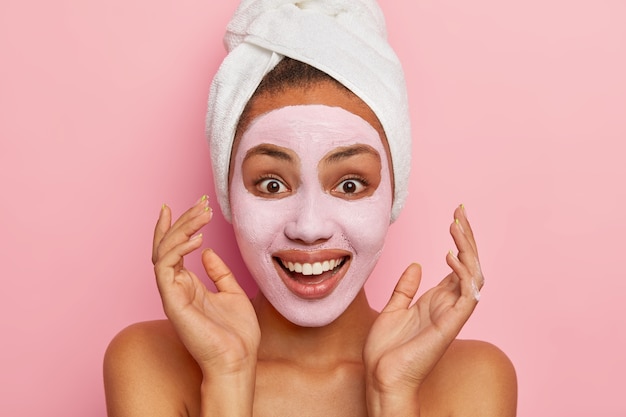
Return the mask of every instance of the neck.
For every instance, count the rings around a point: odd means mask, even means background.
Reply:
[[[344,313],[329,325],[321,327],[300,327],[290,322],[281,315],[264,296],[260,291],[254,299],[253,303],[258,318],[262,336],[259,351],[259,360],[272,360],[291,361],[300,365],[316,367],[321,366],[333,366],[338,362],[362,362],[362,350],[369,331],[378,313],[370,307],[363,288]]]

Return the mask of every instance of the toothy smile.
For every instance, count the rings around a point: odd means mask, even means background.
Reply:
[[[273,261],[279,276],[287,288],[298,297],[306,299],[317,299],[326,297],[331,293],[346,274],[351,264],[352,253],[345,250],[335,249],[323,249],[314,251],[290,250],[281,251],[273,253]]]
[[[327,271],[331,271],[341,266],[345,260],[345,257],[340,258],[311,263],[303,263],[287,261],[279,258],[279,260],[283,267],[291,272],[299,273],[306,276],[315,275],[320,275]]]

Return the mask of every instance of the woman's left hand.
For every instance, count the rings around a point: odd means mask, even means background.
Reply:
[[[366,371],[367,399],[370,415],[415,415],[417,404],[417,391],[474,310],[479,298],[479,291],[484,281],[479,262],[475,240],[463,207],[458,207],[453,214],[455,219],[449,229],[458,250],[458,256],[450,252],[445,259],[453,271],[437,285],[426,292],[411,306],[412,301],[418,289],[421,278],[421,267],[416,264],[410,265],[401,276],[388,303],[372,326],[364,348],[364,359]]]

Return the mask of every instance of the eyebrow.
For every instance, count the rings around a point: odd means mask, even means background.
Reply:
[[[292,162],[293,160],[292,156],[286,152],[274,146],[266,144],[262,144],[252,148],[248,150],[244,158],[244,162],[250,158],[257,155],[264,155],[268,156],[285,161]]]
[[[378,152],[369,146],[365,145],[355,145],[333,152],[325,158],[325,163],[336,163],[351,157],[362,154],[370,154],[380,159]]]

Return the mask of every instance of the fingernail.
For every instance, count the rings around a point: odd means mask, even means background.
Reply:
[[[204,210],[207,211],[207,207],[209,207],[209,200],[208,195],[205,194],[198,200],[197,205],[201,206],[199,207],[204,207]]]
[[[449,250],[449,253],[453,258],[458,259],[457,257],[452,250]]]
[[[467,219],[467,214],[465,205],[463,203],[461,204],[460,205],[461,210],[462,208],[463,213]]]
[[[460,223],[459,219],[457,218],[455,218],[455,222],[459,227],[461,230],[462,231],[464,232],[463,226]]]
[[[196,240],[202,237],[202,233],[200,233],[195,235],[189,240]]]

